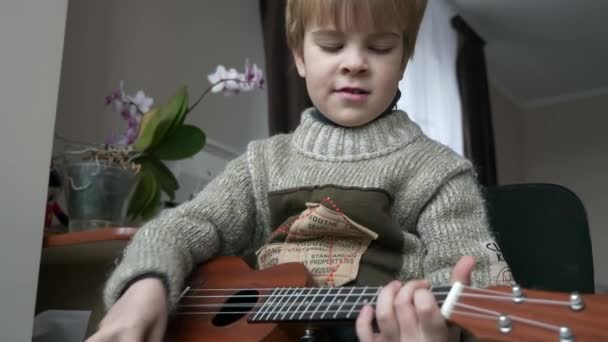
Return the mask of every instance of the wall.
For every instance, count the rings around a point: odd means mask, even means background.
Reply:
[[[2,49],[0,67],[0,117],[2,121],[0,128],[0,230],[1,234],[0,245],[0,341],[27,341],[31,339],[41,242],[53,129],[55,116],[67,5],[67,0],[45,1],[21,0],[3,0],[0,4],[0,45]]]
[[[608,285],[608,251],[604,246],[608,245],[608,213],[607,208],[608,180],[608,140],[605,135],[608,124],[608,96],[599,96],[546,106],[528,111],[524,117],[524,139],[526,143],[525,168],[526,180],[531,182],[543,181],[561,184],[573,190],[582,200],[586,208],[591,229],[594,256],[596,284]]]
[[[499,91],[491,85],[490,90],[490,99],[491,103],[494,132],[496,156],[498,183],[501,184],[520,183],[524,181],[524,169],[523,160],[524,156],[523,125],[522,118],[523,114],[519,108]]]
[[[605,138],[608,125],[608,96],[597,96],[548,104],[541,107],[523,109],[516,105],[498,90],[493,88],[491,93],[497,156],[498,173],[500,184],[526,182],[545,182],[561,184],[573,190],[582,200],[586,208],[590,226],[595,270],[595,280],[599,290],[608,292],[608,250],[602,247],[608,244],[608,211],[606,211],[608,188],[606,177],[608,173],[608,139]]]
[[[73,1],[69,2],[64,58],[56,128],[58,134],[71,140],[99,143],[109,134],[124,129],[125,125],[117,114],[104,106],[104,97],[118,87],[119,81],[124,79],[127,93],[133,94],[140,88],[155,99],[155,104],[163,103],[182,85],[188,86],[192,103],[208,86],[207,75],[219,64],[242,70],[246,58],[264,68],[264,54],[258,2],[249,0],[199,1],[180,0],[172,1],[150,0],[118,1]],[[214,146],[225,152],[223,158],[230,158],[243,151],[250,140],[267,137],[267,102],[265,90],[232,97],[211,94],[192,112],[187,120],[203,129]],[[62,151],[64,141],[56,140],[55,153]],[[201,174],[207,174],[207,170],[201,170]]]

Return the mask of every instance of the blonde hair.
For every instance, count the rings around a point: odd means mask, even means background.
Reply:
[[[414,51],[415,43],[426,5],[427,0],[288,0],[286,8],[286,33],[289,47],[302,55],[304,35],[307,25],[316,24],[321,26],[334,25],[339,30],[347,30],[360,27],[365,27],[380,31],[393,29],[396,27],[403,32],[404,56],[412,56]]]

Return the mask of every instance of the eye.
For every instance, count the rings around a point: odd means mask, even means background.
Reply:
[[[319,45],[321,49],[321,50],[332,53],[337,52],[344,47],[341,45]]]
[[[393,49],[392,47],[376,47],[372,46],[368,48],[373,52],[379,54],[386,54],[390,53]]]

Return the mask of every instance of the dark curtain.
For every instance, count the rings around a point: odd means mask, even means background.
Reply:
[[[266,79],[268,99],[269,121],[269,127],[270,135],[281,133],[287,133],[293,131],[299,123],[302,110],[312,105],[307,94],[304,80],[298,74],[291,53],[287,46],[287,42],[285,30],[285,0],[259,0],[261,15],[266,63]]]
[[[469,158],[475,165],[479,181],[484,186],[496,185],[497,181],[493,129],[484,48],[485,42],[461,17],[457,16],[452,19],[453,26],[458,33],[459,43],[456,66],[458,82],[462,105],[465,156]]]

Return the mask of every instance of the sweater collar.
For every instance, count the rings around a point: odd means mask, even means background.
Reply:
[[[377,157],[394,151],[408,144],[416,139],[421,135],[421,131],[417,124],[411,121],[404,111],[395,111],[388,115],[384,115],[373,121],[363,126],[351,128],[338,126],[326,120],[319,120],[319,114],[314,114],[315,108],[309,108],[303,112],[300,125],[295,130],[292,141],[295,149],[301,153],[315,159],[333,161],[352,161]]]

